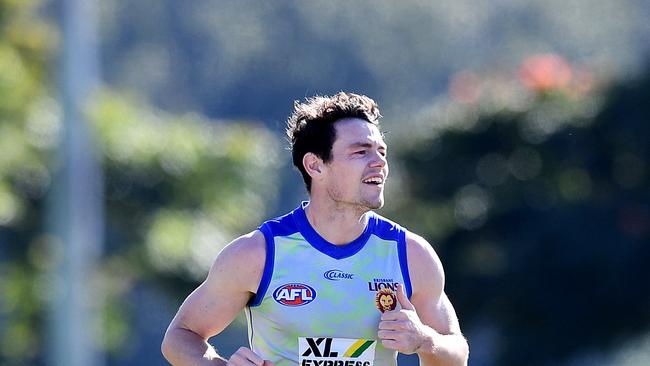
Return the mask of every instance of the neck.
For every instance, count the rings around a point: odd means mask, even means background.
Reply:
[[[316,231],[319,235],[329,242],[336,245],[344,245],[349,243],[358,238],[364,231],[368,223],[367,209],[363,210],[332,202],[325,203],[310,199],[309,203],[305,208],[305,214],[310,224]]]

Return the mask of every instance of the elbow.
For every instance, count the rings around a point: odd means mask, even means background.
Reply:
[[[168,329],[165,334],[163,338],[163,340],[161,344],[161,352],[164,357],[167,361],[171,362],[172,348],[171,339],[170,335],[171,329]]]
[[[168,341],[166,336],[165,335],[161,344],[161,352],[165,359],[169,360],[168,353],[169,355],[169,341]]]
[[[469,345],[467,339],[464,338],[464,343],[463,341],[460,349],[460,353],[462,361],[462,366],[466,366],[468,365],[469,355]]]
[[[467,366],[469,361],[469,345],[467,339],[461,335],[456,335],[453,350],[450,354],[451,358],[448,358],[448,362],[444,363],[445,365],[454,366]]]

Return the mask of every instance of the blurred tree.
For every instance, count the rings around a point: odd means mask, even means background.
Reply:
[[[217,252],[238,233],[253,230],[276,199],[278,155],[281,150],[277,137],[258,123],[243,121],[222,121],[208,120],[194,114],[170,115],[150,108],[141,101],[127,95],[107,91],[96,97],[87,111],[96,128],[96,139],[104,156],[103,163],[106,172],[107,246],[103,262],[95,278],[89,278],[105,295],[102,325],[104,337],[98,340],[108,351],[119,352],[124,349],[130,330],[126,294],[142,282],[169,286],[183,296],[204,276]],[[48,302],[53,296],[49,271],[57,261],[62,247],[58,239],[45,232],[43,227],[44,201],[49,192],[51,177],[50,156],[58,143],[62,120],[58,102],[50,96],[47,63],[51,60],[57,45],[57,30],[39,17],[42,1],[17,1],[1,0],[0,6],[0,144],[3,152],[0,156],[0,365],[42,364],[44,357],[44,319]]]
[[[581,349],[611,345],[649,328],[648,241],[650,227],[647,105],[650,77],[595,91],[593,77],[551,54],[527,60],[517,80],[499,75],[486,77],[468,72],[459,73],[450,82],[450,100],[427,107],[414,122],[389,135],[398,149],[394,189],[389,215],[413,227],[434,242],[447,267],[450,294],[465,324],[492,327],[499,365],[546,364]],[[419,104],[460,58],[479,64],[488,48],[496,50],[492,58],[517,57],[540,46],[543,25],[553,19],[552,35],[562,34],[558,48],[576,51],[574,58],[589,60],[597,50],[629,58],[630,34],[644,35],[645,23],[633,22],[647,7],[600,2],[584,7],[593,12],[568,11],[556,20],[555,1],[520,9],[517,5],[484,9],[450,1],[443,10],[424,4],[396,9],[390,2],[377,2],[363,23],[356,14],[366,14],[367,4],[345,3],[284,4],[267,8],[231,1],[211,13],[214,3],[202,0],[178,9],[155,1],[101,3],[124,22],[106,21],[107,59],[118,61],[107,75],[119,85],[145,86],[161,104],[183,110],[197,106],[215,116],[222,112],[280,118],[305,91],[330,92],[345,88],[376,92],[386,105]],[[103,346],[117,354],[125,350],[131,322],[126,296],[143,283],[164,285],[181,299],[201,278],[219,247],[238,233],[251,229],[264,217],[278,187],[278,140],[260,125],[238,121],[213,121],[193,114],[171,115],[149,107],[139,99],[107,91],[89,109],[104,156],[107,208],[106,257],[94,281],[106,293]],[[53,295],[47,273],[60,254],[60,243],[42,230],[43,203],[50,186],[49,156],[59,141],[61,111],[52,94],[46,68],[57,45],[57,32],[38,15],[42,0],[0,0],[0,281],[0,365],[42,364],[44,307]],[[502,13],[521,12],[526,20],[541,9],[544,16],[522,42],[513,23],[500,21]],[[170,19],[174,31],[158,31],[166,16]],[[475,34],[496,34],[495,41],[481,41]],[[602,47],[601,37],[609,37],[617,47]],[[628,15],[611,18],[611,5]],[[452,58],[437,45],[445,43],[454,50]],[[506,52],[494,42],[510,39]],[[586,18],[606,24],[595,28]],[[435,38],[416,38],[421,33]]]
[[[386,117],[390,109],[400,111],[418,107],[443,91],[449,74],[460,69],[483,69],[493,66],[514,67],[527,55],[548,50],[560,52],[573,62],[589,63],[620,75],[635,69],[649,49],[650,30],[647,26],[650,10],[647,2],[635,0],[574,0],[569,4],[561,0],[516,1],[510,0],[477,3],[471,0],[407,1],[394,2],[389,0],[355,1],[336,0],[301,2],[278,0],[270,4],[247,0],[197,0],[190,2],[167,0],[115,0],[102,2],[104,20],[102,53],[105,61],[105,75],[109,84],[138,90],[167,110],[197,110],[209,116],[245,116],[274,123],[285,118],[293,100],[316,94],[331,94],[343,89],[365,93],[380,101]]]
[[[41,211],[50,180],[46,159],[47,154],[54,145],[57,125],[52,106],[56,104],[48,96],[46,70],[46,63],[57,45],[56,31],[35,14],[41,1],[21,1],[1,0],[0,5],[0,90],[0,145],[2,149],[0,156],[0,363],[19,364],[21,360],[30,359],[39,346],[40,336],[36,326],[42,322],[43,298],[46,288],[37,287],[37,273],[29,262],[32,258],[29,244],[37,238],[41,228]]]
[[[108,301],[104,326],[108,348],[119,353],[128,337],[126,322],[133,315],[125,313],[129,307],[127,294],[144,282],[164,287],[175,298],[184,298],[206,274],[216,254],[236,236],[252,230],[273,208],[277,193],[280,144],[276,136],[259,124],[242,121],[212,121],[193,114],[178,117],[147,109],[143,103],[110,92],[102,95],[91,109],[91,119],[96,121],[103,151],[105,155],[107,243],[102,279]]]
[[[456,306],[466,330],[481,326],[492,328],[497,365],[556,365],[563,358],[580,351],[613,347],[626,339],[650,331],[650,267],[650,218],[649,151],[650,73],[639,79],[600,89],[588,72],[572,66],[555,54],[530,57],[521,67],[518,78],[506,75],[484,77],[467,71],[451,79],[449,98],[425,109],[414,128],[396,132],[400,144],[395,160],[401,162],[400,198],[389,210],[433,241],[446,266],[449,294]]]

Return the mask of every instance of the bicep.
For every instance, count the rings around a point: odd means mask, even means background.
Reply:
[[[216,258],[205,281],[189,295],[180,307],[170,327],[176,327],[189,330],[206,339],[223,331],[247,304],[259,283],[264,264],[258,258],[264,258],[264,242],[259,233],[240,238],[226,247]]]
[[[420,237],[413,235],[410,239],[408,250],[409,268],[411,274],[413,290],[411,301],[414,305],[420,319],[425,324],[431,327],[441,334],[460,334],[460,328],[457,316],[453,306],[444,291],[445,279],[442,263],[433,249],[427,241]]]
[[[250,293],[246,291],[237,290],[226,287],[221,288],[215,283],[210,283],[211,279],[209,278],[190,294],[180,307],[173,321],[171,326],[189,330],[197,334],[206,339],[224,330],[234,319],[241,310],[245,307],[250,297]]]

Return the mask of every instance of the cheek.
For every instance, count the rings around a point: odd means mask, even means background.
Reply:
[[[336,177],[340,181],[352,182],[353,181],[360,181],[364,170],[364,164],[355,164],[351,163],[341,167],[335,171]]]

